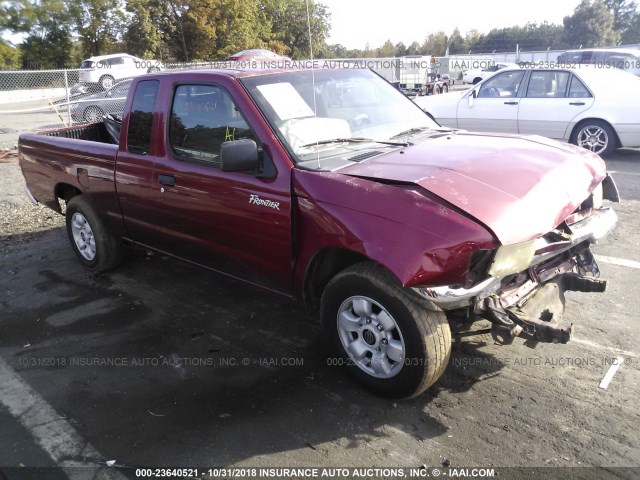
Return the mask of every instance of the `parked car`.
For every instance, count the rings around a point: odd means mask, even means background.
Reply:
[[[290,58],[265,49],[248,49],[236,53],[226,58],[225,61],[245,61],[243,62],[252,61],[283,61],[290,60]]]
[[[83,61],[80,68],[79,79],[81,83],[90,84],[98,84],[104,90],[111,88],[116,81],[147,73],[152,73],[160,71],[164,68],[161,62],[153,60],[146,60],[123,53],[90,57]]]
[[[62,199],[70,244],[82,265],[92,272],[108,271],[121,263],[123,239],[223,273],[289,297],[297,297],[318,310],[334,352],[329,364],[343,368],[365,387],[390,397],[415,396],[436,382],[448,366],[451,349],[449,318],[489,319],[495,340],[508,345],[517,335],[536,342],[567,343],[572,326],[561,321],[565,291],[601,292],[606,288],[589,247],[614,227],[616,214],[603,200],[618,200],[616,187],[601,158],[587,150],[541,138],[457,132],[440,127],[384,79],[367,69],[256,70],[223,69],[186,71],[135,77],[129,91],[119,135],[106,135],[104,122],[19,136],[19,159],[29,196],[62,214]]]
[[[640,76],[640,49],[627,49],[613,48],[611,49],[598,49],[570,50],[560,54],[557,58],[558,63],[565,66],[569,66],[577,64],[592,64],[602,68],[610,67],[625,70],[630,73]]]
[[[483,81],[469,90],[436,97],[421,98],[415,102],[443,126],[479,131],[528,134],[534,134],[565,141],[581,146],[601,155],[609,154],[618,147],[640,147],[640,95],[640,78],[619,69],[602,69],[587,64],[574,69],[506,69]]]
[[[132,79],[128,79],[119,82],[106,91],[76,99],[72,102],[70,107],[72,119],[76,122],[94,123],[101,121],[103,116],[107,114],[112,114],[117,116],[121,116],[124,109],[127,94],[131,84]]]
[[[55,104],[66,104],[91,95],[100,92],[104,89],[97,84],[76,83],[69,88],[69,92],[68,99],[66,95],[65,96],[53,102]]]
[[[491,76],[496,72],[503,69],[508,68],[515,68],[519,65],[512,63],[494,63],[496,64],[487,67],[483,69],[474,69],[462,72],[462,79],[463,83],[472,84],[477,84],[482,80]]]

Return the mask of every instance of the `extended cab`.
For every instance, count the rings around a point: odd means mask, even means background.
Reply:
[[[572,328],[561,323],[565,290],[604,291],[590,246],[614,226],[617,216],[602,200],[618,200],[617,190],[600,157],[585,150],[538,137],[467,133],[439,127],[418,107],[371,70],[242,71],[230,70],[159,73],[133,79],[119,132],[110,121],[20,136],[20,162],[30,197],[66,215],[69,240],[80,262],[91,271],[107,271],[121,262],[122,240],[160,251],[290,296],[299,297],[317,309],[343,363],[360,383],[381,394],[398,397],[415,396],[434,383],[446,368],[451,350],[450,316],[490,319],[495,340],[509,344],[517,335],[540,341],[566,343]]]

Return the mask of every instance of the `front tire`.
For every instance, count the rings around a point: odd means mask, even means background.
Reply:
[[[66,221],[67,231],[72,248],[80,261],[85,268],[93,272],[98,273],[113,269],[121,263],[122,257],[122,246],[120,238],[112,232],[108,230],[89,203],[83,196],[76,196],[67,203],[66,214]]]
[[[384,268],[372,262],[363,262],[346,269],[331,279],[322,296],[321,315],[328,338],[338,352],[336,365],[345,365],[350,375],[364,387],[386,397],[400,398],[417,396],[435,383],[445,370],[449,359],[451,347],[451,334],[445,314],[435,306],[408,291]]]
[[[611,154],[616,149],[617,143],[617,137],[612,127],[606,122],[599,120],[589,120],[581,123],[576,127],[571,143],[587,149],[599,155],[604,156]]]
[[[99,79],[99,83],[103,90],[106,90],[110,88],[114,85],[115,81],[113,76],[109,75],[104,75]]]

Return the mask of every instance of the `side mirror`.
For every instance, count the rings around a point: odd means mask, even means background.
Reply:
[[[222,143],[220,152],[221,162],[221,170],[227,172],[257,172],[260,168],[260,164],[257,145],[255,141],[250,139],[239,139],[241,140],[227,141]]]

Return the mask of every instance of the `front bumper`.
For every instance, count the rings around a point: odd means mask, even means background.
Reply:
[[[502,278],[491,277],[470,288],[459,288],[447,286],[431,288],[414,288],[417,293],[445,311],[467,308],[474,314],[490,319],[497,330],[509,332],[504,338],[520,335],[531,336],[540,341],[558,341],[564,344],[569,339],[571,328],[557,323],[564,311],[564,292],[568,290],[575,291],[600,292],[606,288],[606,282],[599,280],[599,269],[590,251],[590,246],[613,229],[618,218],[612,208],[600,208],[585,219],[565,227],[563,231],[555,231],[536,240],[536,252],[527,270]]]

